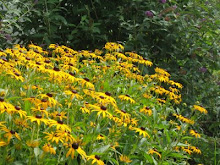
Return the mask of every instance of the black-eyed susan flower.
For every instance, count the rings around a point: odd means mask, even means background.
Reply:
[[[132,129],[139,133],[139,135],[143,135],[143,137],[147,137],[150,138],[150,135],[146,132],[144,127],[137,128],[135,127]]]
[[[60,135],[55,132],[47,133],[49,132],[45,132],[43,133],[47,135],[43,138],[46,138],[48,140],[46,141],[56,142],[58,144],[59,141],[63,143],[64,142],[61,135]]]
[[[104,140],[106,137],[100,134],[99,134],[96,139],[99,140]]]
[[[125,120],[129,120],[130,122],[130,119],[131,115],[124,110],[122,110],[116,109],[115,112],[121,116],[119,117],[123,120],[124,119]]]
[[[83,112],[81,113],[86,113],[90,114],[90,110],[87,108],[83,106],[79,109]]]
[[[70,97],[71,101],[73,98],[79,99],[83,99],[84,98],[80,95],[78,93],[76,90],[73,90],[69,91],[71,90],[67,90],[63,92],[67,95],[71,95],[71,99]]]
[[[173,114],[173,116],[174,116],[178,119],[186,123],[188,123],[192,125],[195,123],[193,120],[187,118],[182,116],[183,115]]]
[[[149,115],[147,116],[151,116],[152,115],[152,111],[147,105],[145,108],[144,106],[141,110],[140,108],[140,112],[144,112],[142,113]]]
[[[191,129],[190,131],[189,131],[191,135],[197,137],[195,138],[200,138],[201,136],[199,133]]]
[[[48,118],[48,114],[47,110],[39,106],[34,108],[32,106],[31,110],[36,114],[39,113],[43,116],[41,117],[44,117],[44,113]]]
[[[120,155],[119,158],[121,162],[130,163],[133,161],[131,160],[130,159],[128,156],[124,155]]]
[[[25,119],[20,118],[16,118],[14,121],[14,122],[18,128],[24,130],[28,128],[30,128],[28,124],[26,119],[24,118]]]
[[[101,115],[105,118],[106,116],[110,118],[112,117],[112,114],[111,113],[107,111],[107,107],[103,106],[99,107],[100,106],[93,107],[95,106],[92,106],[93,110],[91,111],[97,111],[98,113],[97,114],[98,116]]]
[[[197,105],[193,105],[193,109],[205,114],[209,113],[208,112],[205,108],[202,107]]]
[[[43,151],[47,153],[48,151],[50,154],[54,154],[55,156],[56,152],[55,149],[52,147],[50,143],[47,143],[42,147]]]
[[[197,147],[193,146],[190,146],[190,148],[194,153],[201,154],[201,150]]]
[[[51,93],[46,93],[48,94],[43,94],[37,95],[42,99],[41,101],[41,102],[45,102],[43,101],[42,100],[44,100],[45,99],[48,105],[48,106],[53,107],[57,105],[59,105],[58,101],[53,98],[53,94]],[[44,108],[46,109],[45,106]]]
[[[159,158],[161,158],[161,154],[155,149],[150,149],[148,152],[148,154],[152,154],[151,155],[155,154],[159,156]]]
[[[135,102],[129,95],[122,95],[118,96],[119,99],[128,101],[132,104],[136,103]]]
[[[86,159],[87,157],[86,152],[80,147],[78,143],[74,142],[75,143],[68,144],[67,146],[69,149],[66,155],[67,158],[70,154],[71,156],[71,158],[74,159],[75,151],[81,155],[83,159]]]
[[[56,131],[56,136],[61,137],[59,138],[63,139],[64,142],[68,142],[72,143],[77,140],[71,135],[71,133],[69,131],[59,130]]]
[[[10,114],[19,114],[21,118],[24,117],[26,117],[27,112],[20,109],[22,108],[19,106],[13,106],[15,107],[11,107],[8,112]]]
[[[104,165],[104,163],[98,155],[89,155],[91,156],[87,156],[88,161],[89,160],[92,160],[92,164],[96,164],[95,163],[98,165]]]
[[[64,131],[68,131],[71,132],[71,130],[69,126],[65,124],[64,123],[62,120],[56,120],[58,121],[54,120],[50,120],[49,123],[49,127],[55,126],[58,131],[59,129]]]
[[[35,116],[27,116],[27,120],[30,120],[32,122],[37,122],[38,126],[39,125],[42,123],[47,124],[45,125],[49,124],[49,120],[46,119],[41,116],[43,115],[39,115],[39,114]]]
[[[1,130],[5,132],[4,137],[7,138],[8,143],[10,141],[12,137],[16,137],[18,140],[22,140],[21,139],[19,135],[16,131],[7,129],[6,127],[1,127],[1,129],[0,130]]]
[[[51,113],[50,114],[51,117],[52,115],[53,119],[59,119],[60,120],[67,119],[66,112],[62,111],[61,112],[55,111]]]

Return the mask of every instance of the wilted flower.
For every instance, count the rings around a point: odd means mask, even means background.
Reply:
[[[147,17],[151,17],[152,19],[153,15],[153,12],[149,11],[146,11],[145,14]]]

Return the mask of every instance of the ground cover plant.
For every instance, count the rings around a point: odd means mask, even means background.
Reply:
[[[26,48],[16,44],[12,49],[8,48],[0,52],[0,158],[3,164],[7,163],[22,164],[117,164],[187,164],[197,154],[202,155],[203,153],[195,144],[204,140],[200,133],[195,129],[199,117],[208,113],[206,109],[198,105],[193,105],[182,109],[174,108],[176,104],[181,104],[181,91],[183,87],[180,83],[173,81],[170,75],[166,70],[156,67],[153,74],[143,74],[142,67],[152,67],[153,63],[134,52],[124,52],[124,48],[121,44],[109,42],[101,50],[89,51],[85,50],[77,51],[63,45],[51,44],[46,51],[37,45],[31,44]],[[188,111],[187,116],[182,115],[183,111]]]

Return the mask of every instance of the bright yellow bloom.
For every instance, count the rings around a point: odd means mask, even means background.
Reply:
[[[150,135],[146,132],[144,127],[140,127],[142,128],[133,128],[135,131],[139,133],[139,135],[144,135],[142,136],[146,137],[150,138]]]
[[[131,160],[130,159],[130,158],[125,155],[120,155],[120,157],[119,158],[121,162],[129,163],[133,161]]]
[[[1,127],[0,131],[1,130],[7,133],[4,134],[4,137],[6,137],[8,142],[10,141],[13,136],[17,138],[18,140],[22,140],[21,139],[19,135],[16,131],[10,130],[5,127]]]
[[[42,148],[44,152],[50,152],[50,154],[54,154],[55,156],[56,152],[55,149],[49,144],[51,143],[46,143],[48,144],[45,144]]]
[[[64,124],[65,123],[61,120],[56,120],[58,121],[54,120],[49,120],[49,127],[56,126],[56,129],[59,130],[59,129],[64,131],[68,131],[71,132],[71,129],[68,125]]]
[[[122,100],[130,101],[131,105],[132,104],[136,102],[128,95],[121,95],[117,97]]]
[[[148,152],[148,153],[153,155],[154,154],[158,155],[159,157],[160,158],[161,158],[161,154],[158,152],[156,152],[158,151],[154,149],[150,149]]]
[[[74,159],[75,151],[76,151],[81,155],[84,160],[85,158],[86,160],[87,156],[84,150],[80,147],[78,143],[73,143],[68,145],[69,149],[66,155],[67,158],[70,154],[71,156],[71,158]]]
[[[95,139],[100,140],[104,140],[106,137],[100,134],[99,134],[97,138]]]
[[[111,118],[112,116],[112,114],[107,111],[107,107],[103,106],[99,107],[99,106],[90,105],[90,108],[94,109],[91,111],[97,111],[98,113],[97,114],[98,116],[102,114],[102,115],[105,119],[105,117]]]
[[[78,93],[76,90],[71,90],[73,91],[68,90],[63,92],[67,95],[71,95],[71,100],[74,98],[78,99],[82,99],[84,98],[80,95]]]
[[[200,138],[202,136],[200,134],[195,131],[191,129],[190,132],[190,134],[196,137],[196,138]]]
[[[182,116],[183,115],[173,114],[173,116],[174,116],[178,119],[186,123],[188,123],[192,125],[195,123],[194,121]]]
[[[98,155],[92,155],[87,157],[88,160],[92,159],[92,164],[96,164],[95,163],[98,165],[104,165],[104,163],[100,158]]]
[[[33,141],[29,140],[26,142],[27,146],[34,148],[38,147],[40,144],[41,143],[37,140],[31,140]]]
[[[202,107],[197,105],[193,105],[193,109],[201,112],[202,113],[207,114],[209,112],[204,108]]]
[[[143,107],[140,111],[140,112],[144,112],[143,113],[148,115],[149,116],[153,115],[152,114],[152,110],[148,107]]]
[[[9,143],[3,142],[5,141],[0,141],[0,147],[7,145]]]
[[[50,120],[48,120],[44,118],[43,119],[41,115],[37,115],[35,116],[27,116],[27,120],[30,120],[32,122],[37,122],[38,126],[39,125],[42,123],[43,123],[47,125],[49,121]]]

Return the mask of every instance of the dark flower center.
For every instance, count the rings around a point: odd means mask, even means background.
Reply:
[[[139,128],[143,131],[145,131],[145,128],[143,127]]]
[[[26,57],[26,60],[30,60],[30,58],[28,57]]]
[[[125,96],[130,97],[127,93]]]
[[[84,78],[85,81],[89,82],[90,81],[89,78]]]
[[[22,108],[19,106],[15,106],[15,107],[16,110],[20,110]]]
[[[48,60],[43,61],[46,63],[50,63],[52,61]]]
[[[121,112],[126,113],[126,111],[125,110],[121,110]]]
[[[67,65],[72,66],[74,65],[70,63]]]
[[[4,98],[2,97],[0,97],[0,102],[4,102]]]
[[[104,99],[104,96],[100,96],[101,99]]]
[[[57,123],[62,124],[63,124],[63,121],[62,120],[58,120]]]
[[[41,65],[41,63],[40,62],[36,62],[37,65]]]
[[[15,131],[11,130],[10,132],[11,134],[15,134]]]
[[[148,110],[150,109],[147,105],[147,107],[144,108]]]
[[[75,93],[79,93],[75,90],[72,90],[72,93],[77,94]]]
[[[50,93],[45,94],[50,97],[52,97],[54,95]]]
[[[20,74],[18,73],[13,73],[17,76],[20,76]]]
[[[61,116],[61,114],[59,113],[55,116]]]
[[[60,71],[60,69],[56,67],[54,67],[53,70],[56,71]]]
[[[47,102],[47,99],[42,99],[41,102]]]
[[[100,157],[97,155],[95,155],[95,158],[98,160],[100,160]]]
[[[106,95],[111,96],[111,93],[107,91],[108,92],[105,92]]]
[[[103,110],[107,110],[108,109],[104,106],[99,107]]]
[[[72,148],[77,149],[78,149],[79,145],[78,143],[73,143],[72,146]]]
[[[36,118],[41,119],[42,117],[42,116],[38,114],[38,115],[35,116]]]

